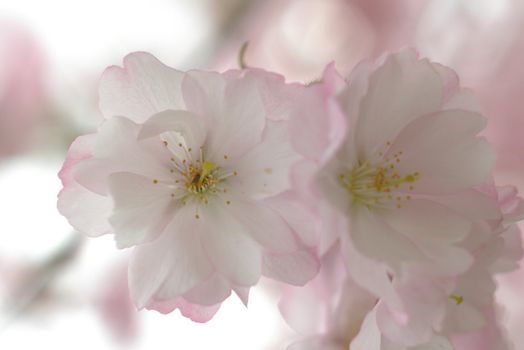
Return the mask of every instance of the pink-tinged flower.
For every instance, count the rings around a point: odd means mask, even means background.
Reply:
[[[279,305],[282,315],[288,324],[300,335],[300,339],[289,346],[287,350],[347,350],[351,342],[359,332],[362,322],[369,311],[373,309],[377,299],[358,285],[347,276],[345,265],[339,250],[339,246],[337,244],[322,257],[322,266],[319,274],[304,287],[285,286],[283,295]]]
[[[41,53],[33,39],[26,30],[13,23],[1,21],[0,26],[0,156],[12,154],[26,146],[36,123],[42,113],[40,109],[43,103],[43,88],[42,79],[43,67]]]
[[[387,290],[376,286],[377,278],[370,278],[371,272],[387,284],[388,274],[399,272],[404,264],[416,262],[424,265],[431,271],[451,275],[466,271],[472,263],[472,255],[458,244],[465,239],[475,221],[500,218],[495,199],[473,188],[489,180],[494,155],[486,141],[476,135],[485,127],[485,119],[475,111],[469,91],[460,89],[456,75],[444,67],[418,58],[414,51],[407,50],[387,56],[375,65],[365,62],[359,65],[350,77],[347,85],[338,95],[338,100],[350,126],[345,139],[328,161],[318,163],[322,167],[316,176],[316,185],[345,222],[337,235],[346,241],[343,245],[347,251],[349,270],[354,279],[374,293],[383,293]],[[309,131],[293,129],[294,147],[305,156],[304,146],[311,138],[301,137]],[[327,133],[318,127],[312,132],[319,133],[319,139]],[[298,115],[292,118],[298,120],[305,117]]]
[[[281,77],[260,70],[230,71],[222,74],[198,71],[180,72],[164,65],[150,54],[134,53],[124,59],[124,68],[110,66],[102,77],[100,88],[100,106],[106,119],[96,134],[80,137],[73,144],[60,174],[64,187],[59,197],[58,207],[76,229],[92,236],[113,232],[119,248],[135,247],[129,265],[129,281],[132,298],[138,307],[158,308],[163,311],[178,307],[186,315],[199,321],[206,321],[217,310],[210,310],[229,296],[233,289],[246,304],[249,288],[257,283],[261,275],[292,284],[303,285],[317,273],[318,262],[310,247],[303,245],[302,232],[294,229],[307,220],[290,190],[289,169],[299,157],[289,145],[286,121],[290,102],[277,95],[287,91],[291,97],[300,86],[286,85]]]

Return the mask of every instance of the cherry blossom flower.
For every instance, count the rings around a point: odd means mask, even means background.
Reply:
[[[370,290],[376,290],[377,278],[369,279],[369,271],[363,272],[363,263],[388,280],[387,274],[401,269],[406,262],[418,262],[433,270],[451,275],[465,271],[472,264],[472,256],[458,244],[466,238],[474,221],[500,217],[495,200],[473,189],[489,179],[494,157],[488,143],[477,135],[485,125],[485,120],[472,105],[469,91],[460,89],[454,73],[439,65],[418,59],[415,52],[407,50],[386,57],[375,66],[365,62],[355,69],[347,85],[338,95],[338,100],[350,126],[345,139],[328,161],[316,161],[321,168],[315,176],[315,184],[343,219],[337,235],[346,241],[345,246],[352,261],[348,262],[349,271],[360,284],[367,285]],[[326,134],[320,127],[313,131],[293,128],[294,147],[305,156],[304,148],[311,138],[308,133]],[[294,116],[297,121],[302,116]]]
[[[129,265],[130,292],[137,307],[155,308],[165,313],[178,306],[186,316],[198,321],[207,321],[218,309],[218,305],[234,291],[247,304],[249,288],[257,283],[261,275],[291,284],[303,285],[317,273],[318,263],[312,248],[304,243],[313,240],[294,228],[307,218],[296,217],[302,212],[291,209],[300,206],[290,191],[289,170],[299,156],[288,143],[287,122],[290,101],[282,96],[293,96],[299,85],[286,85],[281,77],[260,70],[230,71],[222,74],[198,71],[180,72],[164,65],[150,54],[134,53],[125,58],[123,67],[109,67],[103,75],[100,84],[100,107],[106,119],[95,134],[80,137],[72,145],[60,174],[64,187],[59,196],[58,207],[76,229],[90,236],[113,232],[118,248],[135,247]]]
[[[457,75],[443,66],[419,59],[414,51],[407,50],[386,56],[376,64],[362,62],[345,83],[328,67],[320,84],[309,88],[320,90],[315,104],[310,96],[291,117],[293,147],[307,159],[298,161],[294,169],[295,188],[321,219],[322,235],[320,253],[325,253],[339,238],[350,278],[380,300],[367,317],[361,332],[351,344],[351,349],[414,349],[453,348],[449,335],[479,330],[488,325],[494,302],[494,274],[506,269],[514,269],[520,253],[508,247],[519,246],[519,233],[513,223],[521,218],[521,202],[512,189],[496,190],[489,178],[495,156],[487,142],[478,136],[486,124],[471,92],[460,87]],[[346,123],[340,120],[341,113]]]

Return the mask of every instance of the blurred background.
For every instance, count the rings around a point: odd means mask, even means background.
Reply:
[[[72,1],[68,0],[0,0],[0,349],[32,349],[43,345],[63,349],[281,349],[296,337],[282,320],[277,309],[279,286],[265,281],[251,292],[249,311],[234,297],[227,300],[213,320],[203,325],[186,320],[176,311],[168,315],[145,311],[137,312],[130,303],[127,292],[126,269],[128,251],[118,251],[111,237],[85,239],[73,231],[56,209],[56,196],[61,187],[57,174],[69,145],[76,136],[94,131],[101,119],[97,106],[97,84],[104,67],[120,63],[126,54],[133,51],[149,51],[167,64],[182,70],[195,68],[218,70],[237,68],[238,51],[244,41],[251,42],[245,58],[248,65],[279,72],[292,81],[310,82],[318,78],[327,62],[335,61],[338,69],[346,76],[361,59],[378,57],[385,51],[413,45],[424,56],[452,67],[459,73],[463,86],[474,89],[489,123],[486,135],[499,153],[495,175],[500,184],[514,183],[524,192],[524,0],[116,0]],[[503,307],[501,314],[517,349],[524,349],[524,337],[521,332],[524,321],[524,273],[523,269],[500,278],[499,299]]]

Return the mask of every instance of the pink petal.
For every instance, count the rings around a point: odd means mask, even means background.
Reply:
[[[195,322],[201,323],[205,323],[212,319],[213,317],[220,308],[220,304],[209,306],[205,306],[194,304],[189,302],[183,298],[179,298],[175,300],[161,301],[155,300],[148,304],[147,307],[149,309],[155,310],[163,314],[167,314],[173,311],[178,308],[182,315],[190,319]]]
[[[60,192],[58,196],[58,209],[60,213],[66,217],[71,225],[76,229],[90,236],[96,236],[109,233],[111,228],[107,219],[111,210],[112,206],[111,200],[107,197],[93,193],[77,183],[73,176],[76,168],[81,162],[91,158],[94,146],[95,138],[95,134],[78,137],[72,144],[68,152],[67,157],[62,168],[58,174],[64,187]]]
[[[321,83],[311,85],[305,89],[299,98],[295,107],[290,116],[290,135],[293,146],[300,154],[310,159],[318,161],[330,154],[338,147],[345,135],[347,130],[347,125],[346,121],[334,99],[336,87],[340,79],[334,69],[334,65],[330,65],[326,69]]]

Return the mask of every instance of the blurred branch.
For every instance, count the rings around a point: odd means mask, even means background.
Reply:
[[[18,318],[24,315],[38,300],[47,290],[50,285],[52,284],[63,268],[73,261],[82,243],[82,237],[78,234],[74,234],[72,238],[52,256],[28,275],[10,294],[3,304],[0,310],[5,317],[0,324],[0,331],[4,330]]]

